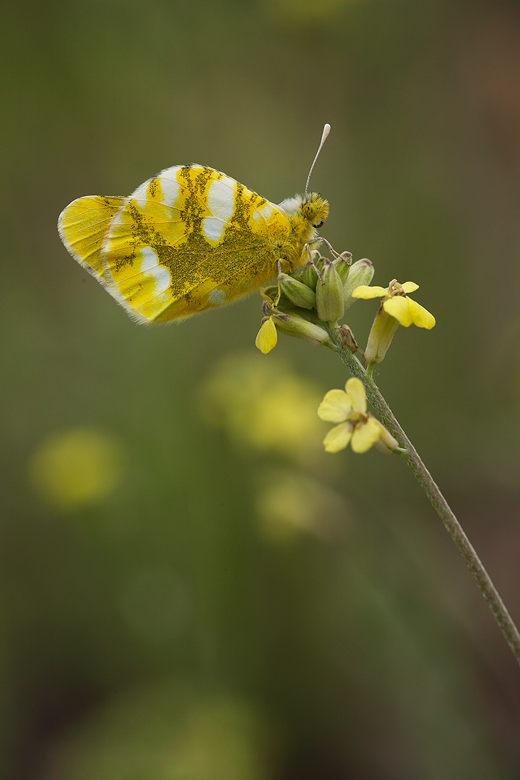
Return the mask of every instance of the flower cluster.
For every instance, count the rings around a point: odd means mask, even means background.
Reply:
[[[339,335],[344,335],[349,326],[337,324],[357,299],[384,298],[373,322],[364,356],[369,366],[383,360],[399,324],[408,327],[412,324],[427,329],[434,328],[435,318],[428,311],[408,296],[418,289],[418,285],[410,281],[401,284],[394,279],[386,288],[369,285],[374,273],[373,264],[366,258],[351,264],[351,253],[334,254],[334,260],[323,257],[317,251],[309,252],[309,260],[300,275],[279,273],[278,285],[262,290],[264,318],[255,342],[258,349],[265,354],[271,351],[276,345],[279,331],[315,344],[320,344],[332,348]],[[350,345],[358,349],[353,338]]]
[[[309,252],[309,261],[299,276],[279,272],[277,286],[262,290],[264,319],[256,340],[256,345],[263,354],[270,352],[277,343],[278,331],[334,349],[348,348],[353,352],[359,349],[348,325],[338,324],[347,309],[358,299],[383,298],[372,325],[365,352],[361,355],[370,377],[375,364],[383,360],[399,325],[408,327],[412,324],[429,330],[435,326],[435,318],[426,309],[408,296],[419,288],[416,283],[409,281],[401,284],[394,278],[386,288],[369,285],[374,273],[373,265],[367,258],[351,264],[351,253],[335,254],[332,261],[315,252]],[[398,442],[374,416],[367,412],[367,400],[363,384],[358,378],[351,378],[346,382],[345,391],[336,389],[328,392],[317,411],[322,420],[336,423],[323,441],[327,452],[338,452],[350,443],[354,452],[365,452],[374,445],[386,452],[393,452],[398,446]]]
[[[352,294],[355,289],[370,282],[374,273],[372,263],[366,259],[360,260],[352,265],[350,252],[337,255],[333,261],[321,257],[317,251],[310,253],[312,258],[299,276],[291,275],[280,272],[277,286],[262,290],[264,319],[255,343],[258,349],[265,354],[271,351],[277,344],[277,330],[312,343],[332,347],[330,332],[348,309],[356,300]]]

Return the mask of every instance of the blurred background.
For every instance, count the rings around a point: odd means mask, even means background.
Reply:
[[[320,443],[329,427],[315,416],[322,395],[348,378],[334,354],[284,337],[268,357],[253,347],[261,316],[259,295],[171,327],[140,328],[65,251],[55,230],[58,214],[72,199],[87,194],[126,195],[164,167],[194,161],[220,169],[275,203],[302,190],[325,121],[333,128],[313,175],[312,187],[330,200],[331,214],[323,232],[336,248],[373,260],[378,285],[411,279],[421,285],[415,298],[438,318],[432,332],[400,328],[378,375],[379,386],[454,508],[516,621],[520,621],[519,341],[520,15],[517,3],[504,0],[232,0],[187,2],[160,0],[23,0],[4,9],[1,46],[2,338],[2,500],[0,554],[0,748],[4,777],[17,780],[509,780],[520,777],[520,677],[518,667],[461,558],[403,461],[377,453],[326,455]],[[361,346],[365,343],[377,302],[359,302],[347,317]]]

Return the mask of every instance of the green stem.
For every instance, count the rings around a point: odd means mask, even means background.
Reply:
[[[492,581],[457,519],[440,490],[391,410],[373,379],[350,350],[336,341],[335,348],[352,374],[360,379],[364,384],[368,399],[380,419],[399,442],[404,451],[402,455],[412,470],[431,503],[439,515],[446,529],[452,538],[474,577],[478,586],[491,609],[515,657],[520,665],[520,634]]]

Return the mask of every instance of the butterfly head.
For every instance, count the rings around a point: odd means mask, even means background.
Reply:
[[[318,193],[308,193],[301,205],[301,212],[303,217],[315,228],[320,228],[324,223],[329,213],[329,203]]]
[[[298,195],[292,198],[288,198],[279,204],[279,208],[286,212],[289,218],[295,217],[303,218],[304,222],[309,224],[314,228],[320,228],[325,221],[329,213],[329,203],[319,193],[309,193],[305,196]]]
[[[282,270],[290,272],[306,263],[307,255],[303,255],[305,245],[314,240],[317,235],[317,229],[322,226],[329,213],[329,205],[327,200],[317,193],[309,193],[304,196],[299,195],[285,200],[278,207],[285,212],[289,220],[290,226],[290,233],[285,243],[280,246],[280,258],[287,261],[288,266]]]

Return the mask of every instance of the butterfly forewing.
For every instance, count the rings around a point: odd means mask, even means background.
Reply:
[[[112,221],[103,243],[102,256],[121,303],[142,321],[165,321],[189,315],[206,308],[226,303],[256,288],[275,274],[280,248],[290,232],[289,220],[284,212],[224,174],[203,166],[192,165],[171,167],[142,185],[129,197]]]

